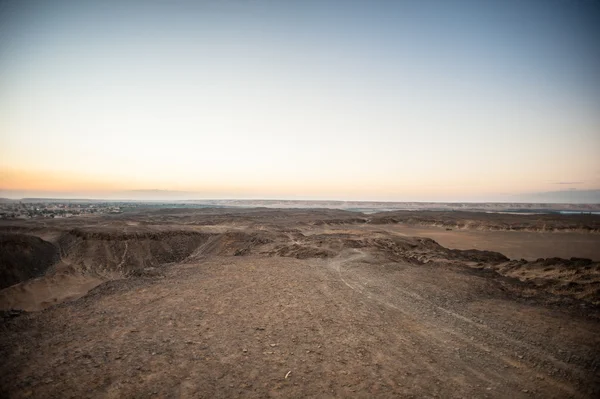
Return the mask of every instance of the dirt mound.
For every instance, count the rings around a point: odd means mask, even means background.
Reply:
[[[271,243],[275,240],[275,235],[264,232],[259,231],[250,233],[244,232],[230,232],[220,235],[218,240],[219,244],[216,250],[213,250],[213,254],[241,256],[251,254],[256,249]]]
[[[337,255],[336,253],[330,250],[312,246],[299,244],[291,244],[293,245],[279,247],[279,248],[270,254],[275,255],[273,256],[291,257],[299,259],[318,258],[329,258]]]
[[[465,261],[469,262],[473,262],[493,264],[497,264],[509,261],[507,257],[500,253],[491,251],[483,250],[459,250],[453,249],[451,250],[447,250],[446,254],[447,254],[449,259],[453,259]]]
[[[44,274],[48,268],[58,260],[59,256],[58,248],[52,244],[37,237],[22,234],[6,233],[0,233],[0,288],[4,288],[18,283]]]
[[[533,262],[522,261],[513,261],[493,267],[495,271],[504,276],[516,278],[546,292],[563,297],[569,297],[589,302],[595,305],[600,305],[600,262],[593,262],[589,259],[573,258],[569,260],[557,258],[549,258],[547,259],[539,259]]]
[[[468,250],[449,249],[442,246],[432,239],[419,237],[406,237],[390,236],[392,237],[369,239],[366,240],[366,246],[371,246],[378,249],[383,255],[391,260],[398,261],[408,261],[414,263],[427,263],[431,261],[453,261],[475,263],[483,263],[494,264],[509,261],[507,257],[497,252],[472,249]]]
[[[416,239],[409,239],[401,237],[397,237],[385,239],[373,239],[363,235],[343,234],[344,233],[304,235],[300,233],[291,234],[284,242],[279,244],[273,249],[261,252],[269,256],[276,256],[291,257],[299,259],[318,258],[329,258],[337,256],[346,249],[369,248],[372,250],[380,248],[396,249],[403,252],[416,247],[416,243],[398,247],[398,242],[412,242]]]
[[[22,282],[11,286],[0,291],[0,309],[5,310],[12,310],[16,309],[28,311],[39,311],[60,303],[73,300],[81,297],[106,280],[93,275],[84,275],[76,273],[70,273],[61,272],[50,274]]]
[[[212,255],[239,256],[251,254],[255,248],[269,244],[273,239],[270,234],[263,232],[238,232],[214,233],[185,230],[167,230],[126,232],[107,228],[72,229],[59,237],[55,246],[36,237],[19,235],[10,240],[11,250],[2,252],[3,257],[9,260],[8,267],[2,269],[15,274],[19,269],[19,265],[25,264],[35,271],[36,261],[44,267],[38,267],[39,273],[29,276],[24,274],[19,280],[14,279],[12,284],[0,292],[0,309],[22,309],[30,311],[39,310],[64,301],[79,298],[93,288],[105,281],[127,277],[154,276],[161,274],[160,267],[167,264],[187,261],[192,262],[204,257]],[[32,243],[47,249],[45,254],[38,250],[32,255]],[[27,278],[41,276],[33,279]]]
[[[277,245],[274,249],[257,252],[271,256],[293,257],[298,259],[319,258],[329,258],[337,256],[345,250],[352,249],[363,249],[380,255],[392,261],[401,261],[415,263],[426,263],[433,260],[439,260],[497,264],[509,261],[507,257],[497,252],[477,250],[462,250],[448,249],[440,245],[435,241],[429,238],[397,236],[388,234],[382,232],[377,235],[367,234],[345,234],[341,233],[325,234],[318,234],[307,236],[297,233],[290,236],[287,242]]]
[[[135,232],[131,233],[73,230],[59,238],[58,242],[62,257],[62,263],[75,271],[90,274],[96,274],[101,276],[115,272],[123,276],[148,268],[157,267],[163,264],[182,261],[189,256],[202,244],[211,238],[213,234],[185,231]]]

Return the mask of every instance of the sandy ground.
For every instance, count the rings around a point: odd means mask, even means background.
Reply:
[[[103,219],[89,225],[18,226],[20,234],[45,234],[62,246],[59,267],[48,270],[45,280],[68,274],[76,287],[89,280],[104,281],[85,295],[72,290],[68,281],[56,280],[54,287],[63,287],[63,298],[44,305],[45,310],[21,314],[7,312],[0,327],[0,396],[45,398],[120,397],[456,397],[591,398],[600,395],[599,361],[600,345],[600,307],[596,306],[599,264],[556,261],[518,263],[493,252],[449,250],[428,239],[410,237],[418,228],[395,225],[366,226],[338,222],[343,214],[315,211],[262,212],[258,214],[206,214],[166,212],[151,215]],[[48,291],[39,278],[0,291],[6,300]],[[485,235],[477,243],[506,246],[521,258],[540,249],[528,249],[528,240],[498,244],[492,235]],[[452,232],[437,232],[470,248],[468,231]]]
[[[4,310],[15,309],[19,309],[29,311],[39,311],[59,303],[79,298],[86,294],[91,290],[106,280],[93,275],[86,275],[66,273],[59,273],[37,278],[17,284],[0,291],[0,308]]]
[[[411,237],[415,236],[428,237],[434,239],[444,247],[456,249],[479,249],[499,252],[512,259],[518,259],[535,260],[539,258],[545,258],[556,257],[568,259],[572,257],[588,258],[600,262],[600,235],[575,232],[537,232],[515,231],[488,231],[461,229],[447,230],[443,227],[411,226],[401,224],[374,226],[363,226],[362,228],[368,230],[384,230]]]

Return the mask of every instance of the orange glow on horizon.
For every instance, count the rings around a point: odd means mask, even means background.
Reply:
[[[12,198],[42,197],[69,198],[177,200],[198,199],[302,199],[368,201],[432,201],[436,202],[491,201],[512,201],[521,194],[557,191],[558,187],[548,184],[538,186],[536,190],[530,189],[536,186],[529,180],[515,182],[508,176],[498,176],[492,181],[464,177],[451,182],[445,180],[443,175],[433,180],[419,180],[417,176],[398,176],[393,180],[383,178],[373,179],[368,176],[325,176],[315,179],[292,175],[285,178],[279,176],[263,179],[260,175],[245,179],[239,176],[224,178],[217,169],[213,174],[198,174],[195,179],[193,173],[186,176],[171,170],[161,176],[124,169],[121,174],[112,176],[107,173],[100,175],[82,171],[67,171],[0,166],[0,195]],[[581,190],[594,188],[580,185]]]
[[[99,191],[124,189],[123,185],[115,182],[111,182],[74,172],[58,172],[3,168],[5,169],[0,169],[0,188],[7,190],[29,190],[52,191]]]

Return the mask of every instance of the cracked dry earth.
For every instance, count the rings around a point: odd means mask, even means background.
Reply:
[[[573,299],[566,302],[488,269],[469,266],[467,261],[432,261],[425,263],[374,248],[364,240],[324,252],[303,250],[299,234],[286,246],[271,243],[232,253],[194,251],[194,256],[145,271],[137,276],[106,281],[79,299],[6,320],[1,327],[0,350],[0,386],[5,397],[70,398],[97,397],[215,398],[224,397],[404,397],[589,398],[599,396],[598,358],[600,343],[598,310],[592,303]],[[124,255],[115,257],[117,263],[126,262]],[[327,237],[321,234],[317,242],[326,243]],[[420,240],[403,239],[416,246]]]

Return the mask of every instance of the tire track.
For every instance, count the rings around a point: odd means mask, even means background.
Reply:
[[[465,346],[492,357],[504,365],[524,369],[529,368],[528,360],[535,364],[545,362],[580,379],[585,379],[587,374],[580,368],[556,358],[550,353],[499,331],[494,330],[489,326],[448,308],[439,305],[416,292],[400,286],[401,282],[396,280],[393,284],[389,282],[373,287],[384,292],[395,293],[390,301],[385,295],[377,293],[374,289],[361,284],[359,273],[352,273],[343,265],[359,262],[369,257],[369,254],[359,250],[352,250],[353,254],[344,258],[340,257],[333,259],[329,264],[337,273],[339,278],[348,288],[373,302],[400,313],[421,327],[410,331],[419,334],[424,342],[436,342],[438,346],[444,347],[447,341],[439,334],[440,332],[460,342]],[[548,379],[555,387],[567,395],[578,395],[571,387],[555,379]],[[446,317],[431,317],[437,312],[441,312]],[[511,356],[506,353],[519,353],[527,355]]]

